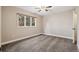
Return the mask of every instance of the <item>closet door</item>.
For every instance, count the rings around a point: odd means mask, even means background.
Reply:
[[[0,7],[0,48],[1,46],[1,5]]]
[[[77,42],[77,14],[75,8],[73,11],[73,29],[72,27],[73,33],[73,43],[76,44]]]

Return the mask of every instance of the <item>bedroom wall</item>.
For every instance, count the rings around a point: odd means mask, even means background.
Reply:
[[[73,23],[73,15],[71,9],[70,11],[66,11],[57,13],[54,13],[54,14],[51,12],[52,13],[46,16],[44,16],[44,22],[43,20],[44,23],[44,27],[43,25],[44,29],[44,34],[48,35],[52,35],[55,36],[68,38],[72,39],[72,35],[73,33],[72,29]]]
[[[0,48],[1,46],[1,5],[0,7]]]
[[[36,14],[31,13],[27,11],[16,7],[7,6],[3,7],[2,8],[2,42],[1,40],[2,44],[8,43],[6,42],[16,41],[18,38],[18,40],[24,38],[26,38],[32,36],[37,35],[43,32],[42,27],[42,16],[40,16]],[[16,13],[22,13],[23,14],[32,16],[37,17],[36,23],[36,27],[18,27],[17,24],[17,20]]]

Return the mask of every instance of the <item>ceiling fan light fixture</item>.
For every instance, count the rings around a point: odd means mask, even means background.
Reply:
[[[53,7],[51,6],[39,6],[36,8],[34,9],[38,9],[38,12],[44,11],[42,12],[46,11],[46,12],[50,10],[48,9]]]

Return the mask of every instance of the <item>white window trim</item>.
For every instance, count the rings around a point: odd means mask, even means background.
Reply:
[[[19,26],[19,19],[18,21],[19,17],[19,14],[16,14],[17,19],[16,17],[17,22],[16,20],[17,24],[17,25],[19,28],[30,27],[36,27],[36,18],[35,21],[35,26],[32,26],[32,16],[30,16],[30,26],[27,26],[26,23],[26,19],[27,15],[24,15],[24,26]]]
[[[25,24],[25,16],[24,19],[24,26],[19,26],[19,14],[15,15],[17,16],[16,21],[17,19],[16,23],[17,21],[17,26],[18,28],[22,28],[26,27]]]

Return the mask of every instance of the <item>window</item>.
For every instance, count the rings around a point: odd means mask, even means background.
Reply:
[[[16,14],[18,15],[18,22],[19,26],[35,26],[36,24],[35,17],[24,15],[20,14]]]
[[[35,26],[35,19],[36,18],[32,17],[32,26]]]
[[[20,15],[18,16],[19,26],[24,26],[24,16],[23,15]]]
[[[30,16],[26,16],[26,26],[30,26]]]

